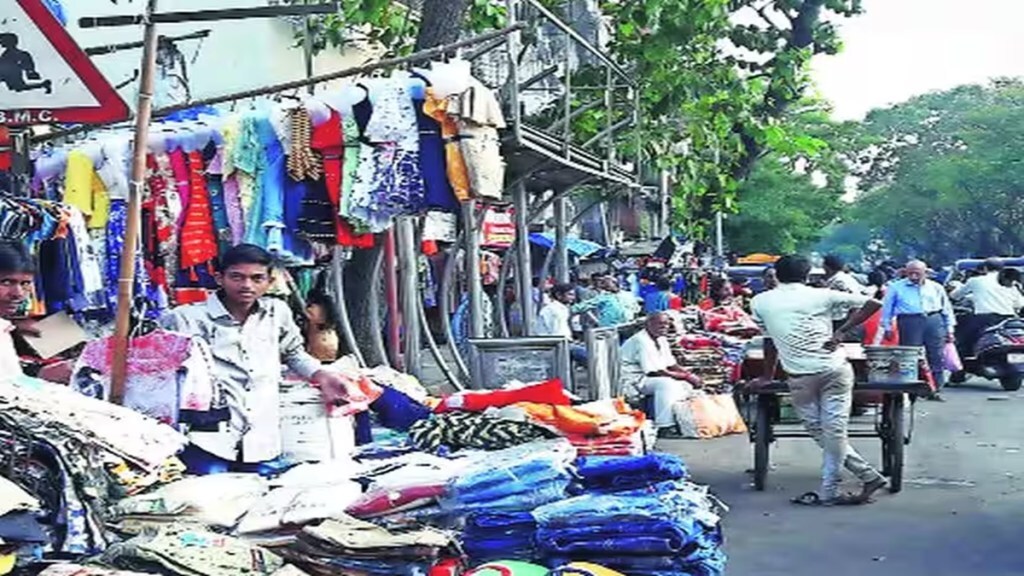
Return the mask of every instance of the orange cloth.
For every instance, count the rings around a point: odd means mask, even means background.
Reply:
[[[705,311],[704,316],[705,329],[717,332],[756,331],[757,327],[750,316],[740,307],[733,305],[715,307]],[[732,326],[726,327],[725,324],[738,324],[741,326]]]
[[[447,112],[449,101],[445,98],[437,98],[431,88],[427,88],[423,112],[440,123],[442,134],[445,144],[447,175],[456,197],[459,201],[470,200],[470,186],[468,172],[458,141],[459,132],[457,123]]]
[[[576,406],[563,406],[525,402],[516,403],[514,406],[525,411],[531,420],[556,428],[562,433],[588,436],[609,435],[627,435],[635,433],[644,423],[645,417],[642,411],[631,409],[622,398],[599,402]]]

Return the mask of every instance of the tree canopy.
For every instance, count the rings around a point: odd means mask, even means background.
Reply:
[[[860,155],[861,194],[845,220],[861,224],[896,257],[919,256],[938,264],[964,257],[1018,254],[1024,251],[1024,84],[1019,80],[996,80],[986,86],[972,85],[920,96],[900,105],[870,113],[863,124],[864,134],[875,142]]]

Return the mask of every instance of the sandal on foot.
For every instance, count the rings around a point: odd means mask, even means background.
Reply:
[[[820,506],[824,507],[833,506],[855,506],[865,504],[869,502],[858,495],[847,493],[839,495],[833,498],[823,499],[815,492],[808,492],[798,497],[791,499],[791,503],[804,506]]]
[[[877,492],[888,486],[888,482],[884,477],[880,477],[875,480],[864,484],[860,497],[861,498],[866,501],[870,501],[872,496]]]

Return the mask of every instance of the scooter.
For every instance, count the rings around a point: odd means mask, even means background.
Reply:
[[[1017,318],[1010,318],[983,331],[976,342],[971,348],[971,355],[966,355],[964,349],[960,350],[964,370],[953,374],[950,381],[954,383],[961,383],[965,381],[968,373],[991,379],[997,379],[1005,391],[1018,391],[1024,383],[1024,320]]]

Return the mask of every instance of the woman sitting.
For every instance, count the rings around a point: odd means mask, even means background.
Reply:
[[[749,315],[736,301],[732,284],[727,278],[718,278],[712,281],[710,295],[712,302],[712,307],[704,312],[704,325],[706,330],[737,336],[752,336],[758,333],[759,329]]]

